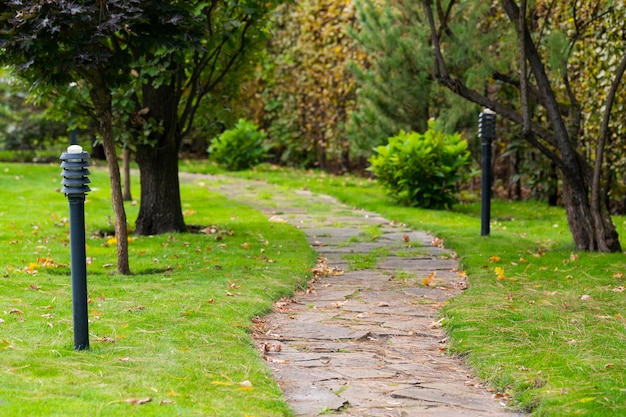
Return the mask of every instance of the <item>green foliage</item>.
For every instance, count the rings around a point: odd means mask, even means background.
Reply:
[[[256,121],[267,129],[270,138],[276,145],[277,159],[292,165],[303,166],[317,166],[323,169],[335,170],[348,169],[350,146],[344,131],[344,125],[354,104],[356,91],[353,76],[347,68],[348,61],[359,61],[363,59],[353,40],[347,34],[347,27],[355,24],[355,8],[342,0],[306,0],[287,4],[279,9],[274,17],[274,35],[256,87],[263,99],[262,109],[251,109]]]
[[[463,170],[469,163],[469,153],[466,142],[458,134],[450,135],[443,133],[432,121],[427,131],[423,134],[413,132],[409,133],[402,132],[396,136],[389,138],[389,143],[385,146],[379,146],[375,149],[377,153],[370,158],[371,165],[370,169],[393,198],[403,205],[430,208],[438,208],[451,207],[455,200],[454,194],[457,183],[465,177]]]
[[[56,122],[46,120],[45,115],[46,107],[39,106],[34,103],[27,101],[27,86],[21,84],[7,71],[0,69],[0,149],[7,150],[33,151],[42,150],[51,145],[55,145],[64,140],[64,144],[67,144],[67,120]]]
[[[266,133],[259,131],[257,126],[252,122],[242,119],[240,119],[233,129],[226,130],[218,138],[214,139],[208,150],[211,158],[220,166],[230,171],[237,171],[250,168],[261,162],[266,158],[268,150],[264,143]]]
[[[415,23],[420,20],[416,10],[422,7],[418,2],[386,2],[382,8],[371,0],[356,3],[358,26],[349,32],[367,57],[365,62],[351,64],[350,69],[354,74],[359,90],[355,109],[350,115],[346,128],[347,133],[355,146],[369,153],[372,147],[384,144],[388,138],[402,130],[422,132],[426,129],[430,108],[433,103],[433,87],[437,86],[432,80],[429,68],[432,64],[432,56],[423,49],[428,47],[428,33],[425,25]]]

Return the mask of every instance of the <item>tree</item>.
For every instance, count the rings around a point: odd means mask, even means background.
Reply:
[[[571,231],[577,248],[581,250],[621,252],[617,233],[607,208],[606,200],[602,195],[602,169],[609,130],[612,106],[626,67],[626,54],[622,54],[603,103],[596,103],[596,108],[603,108],[603,128],[596,142],[594,160],[586,159],[580,147],[584,131],[580,101],[585,95],[584,89],[577,90],[581,85],[581,79],[574,79],[570,66],[573,54],[615,10],[605,1],[582,2],[572,1],[540,1],[528,3],[524,0],[519,4],[512,0],[501,0],[500,5],[495,2],[467,2],[422,0],[423,12],[431,32],[431,43],[434,60],[433,74],[439,83],[464,98],[481,106],[490,108],[503,117],[523,127],[523,137],[536,147],[556,165],[561,174],[563,193],[562,197]],[[494,92],[505,88],[517,92],[506,100]]]
[[[356,3],[358,24],[351,34],[368,58],[360,65],[354,63],[351,67],[358,86],[358,94],[355,109],[351,112],[346,129],[349,136],[359,147],[370,152],[373,147],[385,144],[387,139],[396,135],[403,130],[409,132],[426,132],[428,118],[433,115],[431,93],[435,86],[428,68],[432,66],[432,57],[428,53],[427,32],[423,30],[423,25],[414,21],[419,4],[414,2],[379,5],[371,0]]]
[[[274,6],[274,2],[226,0],[197,1],[115,0],[92,2],[72,2],[65,0],[42,2],[32,1],[13,1],[0,7],[0,30],[3,61],[15,65],[20,74],[33,82],[62,87],[71,81],[78,81],[88,89],[92,107],[98,120],[109,166],[118,240],[118,270],[129,270],[119,265],[126,240],[126,223],[120,189],[119,170],[113,137],[112,104],[114,97],[120,108],[126,109],[127,128],[132,131],[127,144],[134,148],[141,173],[141,204],[135,231],[140,234],[153,234],[186,230],[182,215],[178,177],[178,152],[184,136],[190,131],[201,103],[219,86],[229,83],[229,91],[234,91],[235,81],[247,65],[248,53],[257,45],[262,45],[267,34],[264,24],[267,13]]]
[[[350,144],[344,130],[344,125],[354,104],[356,95],[353,77],[348,68],[348,61],[362,61],[364,55],[356,48],[356,44],[347,34],[348,27],[356,24],[356,12],[353,3],[340,0],[306,0],[301,2],[289,3],[280,8],[274,19],[276,34],[270,42],[261,80],[263,101],[259,125],[267,128],[270,140],[274,142],[283,162],[294,165],[311,166],[337,171],[349,169],[350,161]]]
[[[12,76],[7,69],[0,69],[0,149],[21,151],[26,150],[42,150],[51,145],[57,145],[61,143],[67,143],[67,127],[65,123],[47,120],[45,116],[46,108],[27,101],[27,87],[20,84],[16,78]]]
[[[125,80],[129,75],[123,70],[128,67],[130,56],[124,53],[113,54],[109,45],[113,39],[130,37],[130,29],[140,17],[135,2],[110,1],[87,5],[62,0],[58,2],[13,1],[0,5],[0,60],[4,63],[13,65],[18,75],[35,84],[64,87],[76,80],[84,80],[90,87],[89,94],[97,116],[108,163],[117,242],[118,273],[130,274],[128,259],[126,217],[122,199],[119,169],[116,156],[112,125],[111,88]]]

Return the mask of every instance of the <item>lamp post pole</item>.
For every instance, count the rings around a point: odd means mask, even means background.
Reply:
[[[489,109],[485,108],[480,114],[479,119],[479,128],[478,132],[482,142],[482,180],[481,203],[481,236],[487,236],[490,232],[491,181],[492,174],[491,171],[491,146],[492,140],[496,138],[495,131],[496,117],[496,113]]]
[[[69,204],[70,248],[71,279],[72,285],[72,309],[74,329],[74,349],[79,350],[89,349],[87,298],[85,223],[84,203],[86,193],[91,191],[87,184],[91,181],[86,177],[90,174],[87,168],[90,164],[87,160],[90,156],[78,145],[72,143],[61,156],[62,180],[62,192],[67,196]]]

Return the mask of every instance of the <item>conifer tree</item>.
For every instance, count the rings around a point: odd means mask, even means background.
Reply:
[[[348,135],[355,145],[366,152],[375,146],[386,143],[387,138],[396,135],[400,130],[422,132],[426,129],[427,121],[433,114],[429,107],[436,87],[431,78],[432,56],[424,49],[428,47],[428,38],[423,28],[427,26],[414,19],[422,15],[413,10],[420,7],[417,2],[388,2],[382,7],[369,0],[357,2],[358,22],[358,31],[352,31],[351,35],[367,55],[367,65],[352,65],[351,67],[358,84],[357,108],[353,111],[347,126]]]

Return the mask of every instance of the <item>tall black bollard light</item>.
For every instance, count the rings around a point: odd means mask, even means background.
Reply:
[[[487,236],[490,232],[490,214],[491,192],[491,146],[492,140],[496,138],[495,132],[496,118],[496,113],[489,109],[485,109],[480,113],[479,120],[479,126],[478,133],[482,143],[482,181],[481,204],[481,236]]]
[[[88,153],[83,151],[81,146],[73,144],[61,155],[62,181],[62,192],[67,196],[69,203],[70,245],[71,278],[72,284],[72,309],[74,328],[74,349],[79,350],[89,349],[87,297],[85,222],[84,204],[86,192],[91,191],[87,184],[91,181],[87,178],[89,174]]]

